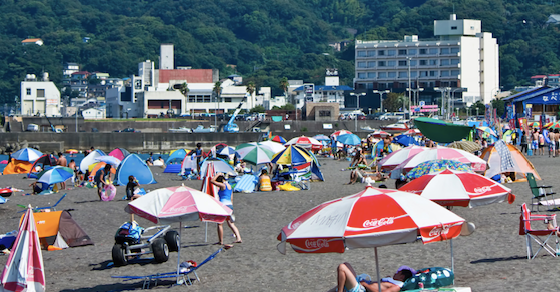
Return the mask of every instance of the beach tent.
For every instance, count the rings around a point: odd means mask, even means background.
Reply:
[[[184,172],[186,171],[184,170],[196,170],[197,166],[196,163],[196,158],[194,154],[192,155],[187,155],[183,160],[181,164],[181,168],[179,173],[182,175],[189,174]]]
[[[126,149],[122,148],[115,148],[115,149],[110,152],[109,152],[108,156],[111,156],[116,158],[122,161],[124,158],[130,154]]]
[[[5,175],[10,174],[29,173],[31,171],[32,167],[32,163],[27,161],[12,159],[6,166],[3,171],[4,176]]]
[[[52,158],[50,154],[45,154],[40,157],[40,158],[33,162],[32,166],[28,174],[28,178],[36,178],[36,174],[37,172],[35,169],[38,165],[44,170],[50,166],[55,166],[56,164],[56,160]]]
[[[99,162],[95,159],[98,157],[107,155],[102,151],[97,149],[96,149],[86,156],[83,159],[80,164],[80,170],[84,173],[85,173],[89,166],[93,164]]]
[[[318,165],[314,159],[311,163],[311,179],[314,181],[324,181],[324,178],[322,173],[320,170]]]
[[[174,162],[179,162],[183,160],[187,154],[189,152],[185,149],[177,149],[171,153],[165,163],[166,165],[171,163]]]
[[[153,184],[157,183],[153,176],[152,172],[148,166],[138,155],[134,154],[130,154],[123,160],[116,171],[115,183],[116,181],[120,185],[126,185],[128,182],[128,177],[131,175],[135,176],[139,184]]]
[[[489,166],[484,175],[487,177],[492,177],[498,174],[509,172],[514,172],[515,174],[516,181],[525,181],[525,173],[533,173],[533,174],[537,180],[541,180],[540,176],[531,162],[514,146],[510,144],[505,144],[504,140],[499,140],[494,145],[484,149],[480,157],[486,161]],[[498,151],[501,146],[506,151]]]
[[[88,169],[90,173],[88,179],[89,177],[89,181],[93,181],[97,172],[98,171],[103,168],[105,167],[106,163],[104,162],[99,162],[89,166]],[[116,168],[114,167],[112,167],[110,171],[113,175],[114,178],[116,174]]]
[[[87,234],[72,217],[68,211],[54,211],[50,212],[42,212],[34,213],[34,219],[36,223],[39,238],[41,245],[45,246],[52,245],[63,248],[68,247],[75,247],[80,246],[93,245],[94,243]]]

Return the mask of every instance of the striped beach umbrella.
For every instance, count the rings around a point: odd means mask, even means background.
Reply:
[[[269,149],[269,148],[259,144],[260,143],[245,143],[240,145],[236,147],[236,151],[239,158],[245,161],[254,165],[262,164],[271,162],[274,152]]]
[[[35,149],[31,148],[24,148],[14,152],[11,156],[12,158],[17,160],[24,161],[32,162],[35,161],[40,158],[43,154],[43,153]]]
[[[281,136],[277,135],[273,135],[271,139],[268,140],[284,144],[285,142],[286,144],[287,140]]]
[[[305,136],[299,136],[301,137],[297,137],[293,138],[284,144],[286,146],[290,145],[294,145],[299,146],[305,148],[310,148],[313,150],[320,150],[323,146],[323,144],[319,141],[313,138]]]

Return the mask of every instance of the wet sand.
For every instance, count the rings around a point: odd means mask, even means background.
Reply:
[[[286,256],[277,251],[277,236],[282,227],[304,212],[325,201],[359,192],[365,184],[343,185],[348,181],[349,171],[340,171],[349,163],[322,158],[322,169],[326,182],[312,182],[311,190],[294,192],[234,193],[235,220],[244,242],[220,254],[198,271],[201,282],[188,287],[176,286],[169,288],[174,280],[160,281],[156,289],[172,291],[326,291],[336,284],[335,270],[338,264],[346,261],[352,263],[357,272],[375,276],[374,249],[353,249],[341,254],[297,254],[289,247]],[[529,261],[526,257],[524,236],[518,235],[519,207],[523,202],[530,203],[532,196],[527,182],[508,184],[517,198],[514,204],[502,203],[471,209],[455,207],[454,212],[476,225],[476,230],[471,236],[458,238],[453,241],[455,260],[456,286],[469,286],[474,291],[558,291],[560,287],[557,280],[559,260],[542,252],[535,260]],[[142,280],[125,281],[110,277],[114,275],[143,275],[175,271],[177,262],[177,252],[171,252],[169,262],[158,264],[146,261],[121,267],[111,267],[111,250],[117,228],[131,216],[123,211],[128,201],[120,200],[125,193],[124,186],[119,186],[115,201],[99,202],[95,189],[77,188],[65,191],[69,195],[58,205],[58,210],[73,209],[70,213],[95,242],[94,246],[71,248],[59,251],[43,251],[48,291],[116,291],[142,289]],[[378,248],[381,276],[392,275],[399,265],[404,264],[417,268],[438,266],[451,267],[449,241],[425,245],[418,243]],[[181,236],[182,244],[181,261],[192,260],[200,262],[220,247],[212,244],[217,240],[215,224],[208,224],[208,241],[205,243],[205,224],[200,222],[186,222]],[[21,208],[15,204],[39,206],[54,204],[64,192],[45,196],[22,196],[20,192],[10,197],[10,201],[0,206],[1,234],[17,229]],[[560,181],[558,173],[560,158],[551,159],[546,156],[533,156],[529,159],[534,163],[545,184],[556,186],[555,190],[560,192]],[[201,181],[183,181],[175,174],[164,174],[162,168],[152,167],[158,184],[144,186],[147,190],[183,184],[199,189]],[[0,176],[0,187],[12,186],[29,191],[30,180],[22,179],[23,175]],[[225,244],[235,240],[225,225]],[[144,227],[153,226],[149,221],[136,217],[139,224]],[[0,266],[4,265],[9,256],[0,256]],[[386,185],[394,188],[394,181],[389,180]],[[178,230],[179,223],[171,225]]]

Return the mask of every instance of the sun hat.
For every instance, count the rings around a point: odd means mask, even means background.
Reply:
[[[408,266],[404,265],[403,265],[398,268],[397,273],[403,270],[409,270],[412,274],[413,275],[417,274],[416,273],[416,270]]]

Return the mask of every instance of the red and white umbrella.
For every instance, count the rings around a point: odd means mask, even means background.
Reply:
[[[401,134],[408,135],[421,135],[421,131],[418,129],[410,129],[406,131]]]
[[[42,254],[36,226],[31,206],[29,206],[20,225],[19,231],[13,246],[14,246],[8,258],[0,279],[0,291],[45,291],[45,278]]]
[[[176,222],[180,222],[179,233],[180,240],[183,221],[193,221],[200,220],[204,222],[209,222],[222,223],[231,215],[233,211],[215,198],[203,192],[184,186],[157,189],[129,203],[125,209],[126,212],[135,214],[148,220],[156,224],[170,224]],[[178,243],[177,281],[179,280],[180,250],[181,243]]]
[[[353,133],[347,130],[337,130],[339,131],[335,131],[332,135],[331,133],[331,137],[336,137],[340,135],[348,134],[352,134]]]
[[[318,150],[322,149],[323,145],[321,142],[313,138],[305,136],[301,136],[299,137],[293,138],[284,144],[284,146],[295,145],[299,146],[303,148],[310,148],[313,150]]]
[[[380,165],[382,169],[390,170],[402,163],[406,160],[423,151],[431,149],[431,148],[413,145],[403,148],[391,153],[379,161],[378,165]]]
[[[438,204],[444,206],[450,206],[473,207],[495,203],[500,203],[506,200],[511,194],[511,190],[503,185],[483,176],[478,174],[447,169],[440,172],[425,175],[413,180],[398,190],[417,194]]]
[[[402,163],[395,167],[395,169],[400,170],[408,171],[423,162],[432,160],[441,159],[456,160],[463,163],[467,164],[471,166],[473,171],[477,171],[482,172],[486,169],[486,161],[475,155],[460,149],[449,148],[440,146],[435,148],[429,148],[428,150],[422,151],[402,162]]]
[[[334,252],[343,253],[347,249],[375,247],[376,266],[378,267],[377,247],[397,244],[414,242],[419,239],[424,243],[429,243],[451,239],[460,235],[462,225],[465,220],[441,206],[437,204],[414,194],[388,189],[380,189],[369,186],[363,192],[326,202],[314,208],[300,216],[283,228],[277,239],[282,242],[278,245],[278,250],[285,255],[286,249],[286,243],[290,243],[295,251],[301,253],[327,253]],[[377,274],[379,279],[379,268],[377,267]]]
[[[378,138],[384,138],[390,136],[391,134],[385,131],[379,130],[381,131],[376,131],[371,134],[373,137]]]

